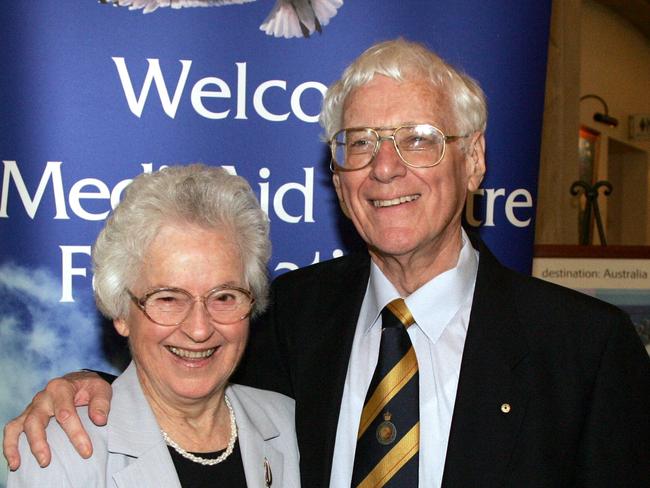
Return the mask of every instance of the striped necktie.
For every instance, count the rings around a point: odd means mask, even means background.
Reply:
[[[419,416],[419,378],[417,360],[406,328],[413,324],[414,320],[403,299],[399,298],[389,303],[382,312],[382,331],[378,362],[370,384],[362,412],[355,455],[353,474],[351,487],[360,488],[399,487],[418,487]]]

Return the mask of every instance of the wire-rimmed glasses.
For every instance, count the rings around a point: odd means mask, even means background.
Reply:
[[[329,141],[332,158],[330,168],[333,172],[344,171],[353,171],[363,169],[371,163],[379,151],[382,141],[392,140],[395,149],[401,160],[408,166],[416,168],[424,168],[436,166],[444,157],[447,142],[453,142],[469,135],[446,135],[438,128],[430,124],[415,124],[401,126],[394,128],[383,127],[377,128],[349,128],[338,131]],[[390,135],[381,135],[380,132],[390,131]]]
[[[196,302],[201,302],[210,317],[215,321],[222,324],[233,324],[247,317],[250,313],[255,300],[249,290],[232,286],[219,286],[200,296],[194,296],[184,289],[172,287],[159,288],[148,291],[141,297],[137,297],[129,289],[127,292],[133,301],[149,320],[159,325],[166,326],[177,326],[184,322],[190,314]]]

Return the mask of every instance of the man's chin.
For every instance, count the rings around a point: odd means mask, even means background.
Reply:
[[[407,258],[417,250],[417,247],[409,243],[392,242],[390,243],[380,243],[380,245],[368,245],[369,252],[373,257],[375,256],[380,259],[394,258],[396,259]]]

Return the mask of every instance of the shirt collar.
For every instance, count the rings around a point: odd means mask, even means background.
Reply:
[[[449,322],[457,313],[463,304],[470,300],[473,295],[474,287],[478,268],[479,252],[473,248],[463,228],[462,233],[462,246],[458,261],[455,267],[433,278],[407,297],[405,301],[415,320],[417,325],[434,344],[442,333]],[[375,263],[371,261],[371,269],[366,298],[367,312],[365,322],[366,326],[364,333],[368,332],[376,323],[383,308],[394,299],[399,298],[400,294]]]

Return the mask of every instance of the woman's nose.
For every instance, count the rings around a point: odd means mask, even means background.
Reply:
[[[214,332],[213,320],[209,314],[202,298],[197,298],[193,305],[192,309],[183,324],[183,329],[186,334],[196,342],[203,342],[211,337]]]

